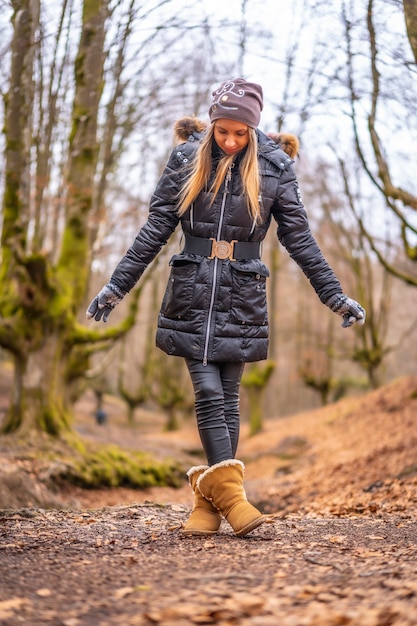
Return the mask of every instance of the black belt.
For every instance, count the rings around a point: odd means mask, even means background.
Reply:
[[[260,255],[261,242],[257,241],[249,242],[233,240],[230,242],[223,240],[218,241],[214,238],[210,238],[194,237],[189,235],[185,235],[185,244],[183,252],[205,256],[211,259],[215,258],[224,259],[228,259],[232,261],[238,260],[259,259]]]

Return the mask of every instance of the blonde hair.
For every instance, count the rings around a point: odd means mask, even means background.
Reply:
[[[179,207],[178,212],[180,216],[184,214],[203,189],[207,188],[212,168],[212,143],[214,132],[214,124],[211,124],[199,146],[188,177],[179,196]],[[253,128],[248,127],[249,137],[246,153],[243,158],[240,167],[243,190],[249,214],[257,223],[261,218],[261,212],[259,199],[260,189],[260,180],[257,153],[258,146],[256,132]],[[213,195],[212,204],[230,167],[233,163],[234,155],[222,157],[217,166],[215,178],[209,190]]]

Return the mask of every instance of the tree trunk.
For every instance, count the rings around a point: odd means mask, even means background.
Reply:
[[[89,225],[88,218],[92,208],[94,178],[96,170],[98,153],[97,136],[97,123],[99,106],[102,90],[104,61],[105,23],[108,16],[108,0],[84,0],[83,26],[77,59],[75,65],[75,74],[76,90],[73,111],[72,128],[70,138],[70,156],[67,181],[66,219],[57,271],[58,279],[62,285],[69,283],[71,300],[68,304],[75,315],[84,297],[88,279],[89,239],[88,235]]]
[[[267,359],[266,361],[253,363],[247,368],[242,377],[242,385],[247,391],[249,402],[249,412],[250,434],[251,436],[261,431],[263,427],[263,403],[266,388],[269,380],[275,369],[275,362]]]
[[[167,417],[167,419],[164,430],[168,432],[174,431],[178,430],[180,425],[176,409],[175,407],[166,407]]]
[[[253,387],[247,387],[249,411],[249,420],[250,426],[249,435],[252,436],[262,431],[263,425],[263,407],[265,391],[265,388]]]
[[[87,286],[89,253],[88,216],[91,205],[97,158],[97,119],[102,87],[104,59],[105,24],[108,13],[108,0],[84,0],[82,31],[76,65],[73,125],[70,140],[70,159],[68,170],[65,223],[59,261],[56,268],[45,254],[30,252],[28,242],[28,194],[25,190],[28,168],[28,137],[32,136],[31,117],[28,113],[32,91],[33,55],[34,27],[30,4],[22,9],[16,8],[14,19],[14,34],[10,91],[7,98],[7,110],[5,130],[6,142],[6,174],[2,239],[3,254],[0,275],[0,344],[13,354],[15,369],[13,396],[9,413],[2,425],[3,432],[25,431],[34,427],[54,435],[70,428],[68,383],[72,351],[83,338],[77,325],[76,316],[84,297]]]
[[[65,345],[58,332],[48,336],[48,338],[38,350],[30,352],[27,357],[15,356],[14,381],[14,392],[11,404],[3,426],[3,431],[7,433],[18,429],[23,434],[33,429],[39,430],[55,436],[71,428],[70,415],[67,408],[66,375],[66,365],[67,359]]]
[[[403,2],[407,34],[412,50],[414,57],[415,62],[417,63],[417,0],[404,0]]]
[[[28,199],[30,195],[28,186],[31,134],[30,120],[31,116],[31,101],[33,93],[33,85],[32,80],[34,55],[33,48],[34,33],[37,27],[36,21],[38,13],[36,9],[32,14],[32,3],[27,0],[13,2],[14,13],[13,17],[14,35],[11,48],[10,88],[5,100],[5,126],[4,131],[6,142],[5,185],[3,208],[2,249],[2,259],[0,281],[6,277],[12,278],[15,268],[16,256],[26,249],[26,229],[29,213]]]

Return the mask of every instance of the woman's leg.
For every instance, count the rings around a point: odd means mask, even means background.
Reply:
[[[236,451],[239,434],[239,385],[243,367],[241,363],[210,363],[203,365],[201,361],[186,359],[187,366],[189,370],[195,393],[195,406],[199,433],[206,456],[208,464],[212,465],[224,460],[233,458]]]
[[[190,534],[211,534],[217,531],[220,522],[211,514],[217,510],[226,518],[238,536],[246,535],[266,520],[258,509],[248,502],[243,485],[244,466],[242,462],[234,459],[239,435],[239,388],[243,367],[240,363],[210,363],[205,366],[199,361],[186,360],[194,388],[197,420],[201,440],[206,454],[209,467],[206,469],[200,466],[191,470],[193,476],[197,475],[193,494],[200,496],[213,507],[209,512],[197,504],[184,530]]]
[[[220,364],[221,377],[224,395],[224,406],[225,418],[229,433],[231,444],[232,454],[231,458],[235,457],[239,441],[240,423],[239,397],[240,383],[244,367],[244,363],[234,362],[229,363],[224,363]]]

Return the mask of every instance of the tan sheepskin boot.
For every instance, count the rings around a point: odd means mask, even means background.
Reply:
[[[189,479],[189,483],[194,494],[194,500],[193,509],[191,514],[183,529],[183,534],[194,535],[210,535],[217,532],[221,524],[221,517],[217,509],[207,500],[203,496],[196,486],[198,478],[208,469],[208,465],[192,467],[187,473]]]
[[[231,459],[216,464],[208,468],[197,480],[197,487],[207,500],[213,503],[230,524],[237,535],[242,536],[257,528],[266,519],[257,508],[248,502],[243,485],[244,466],[242,461]]]

